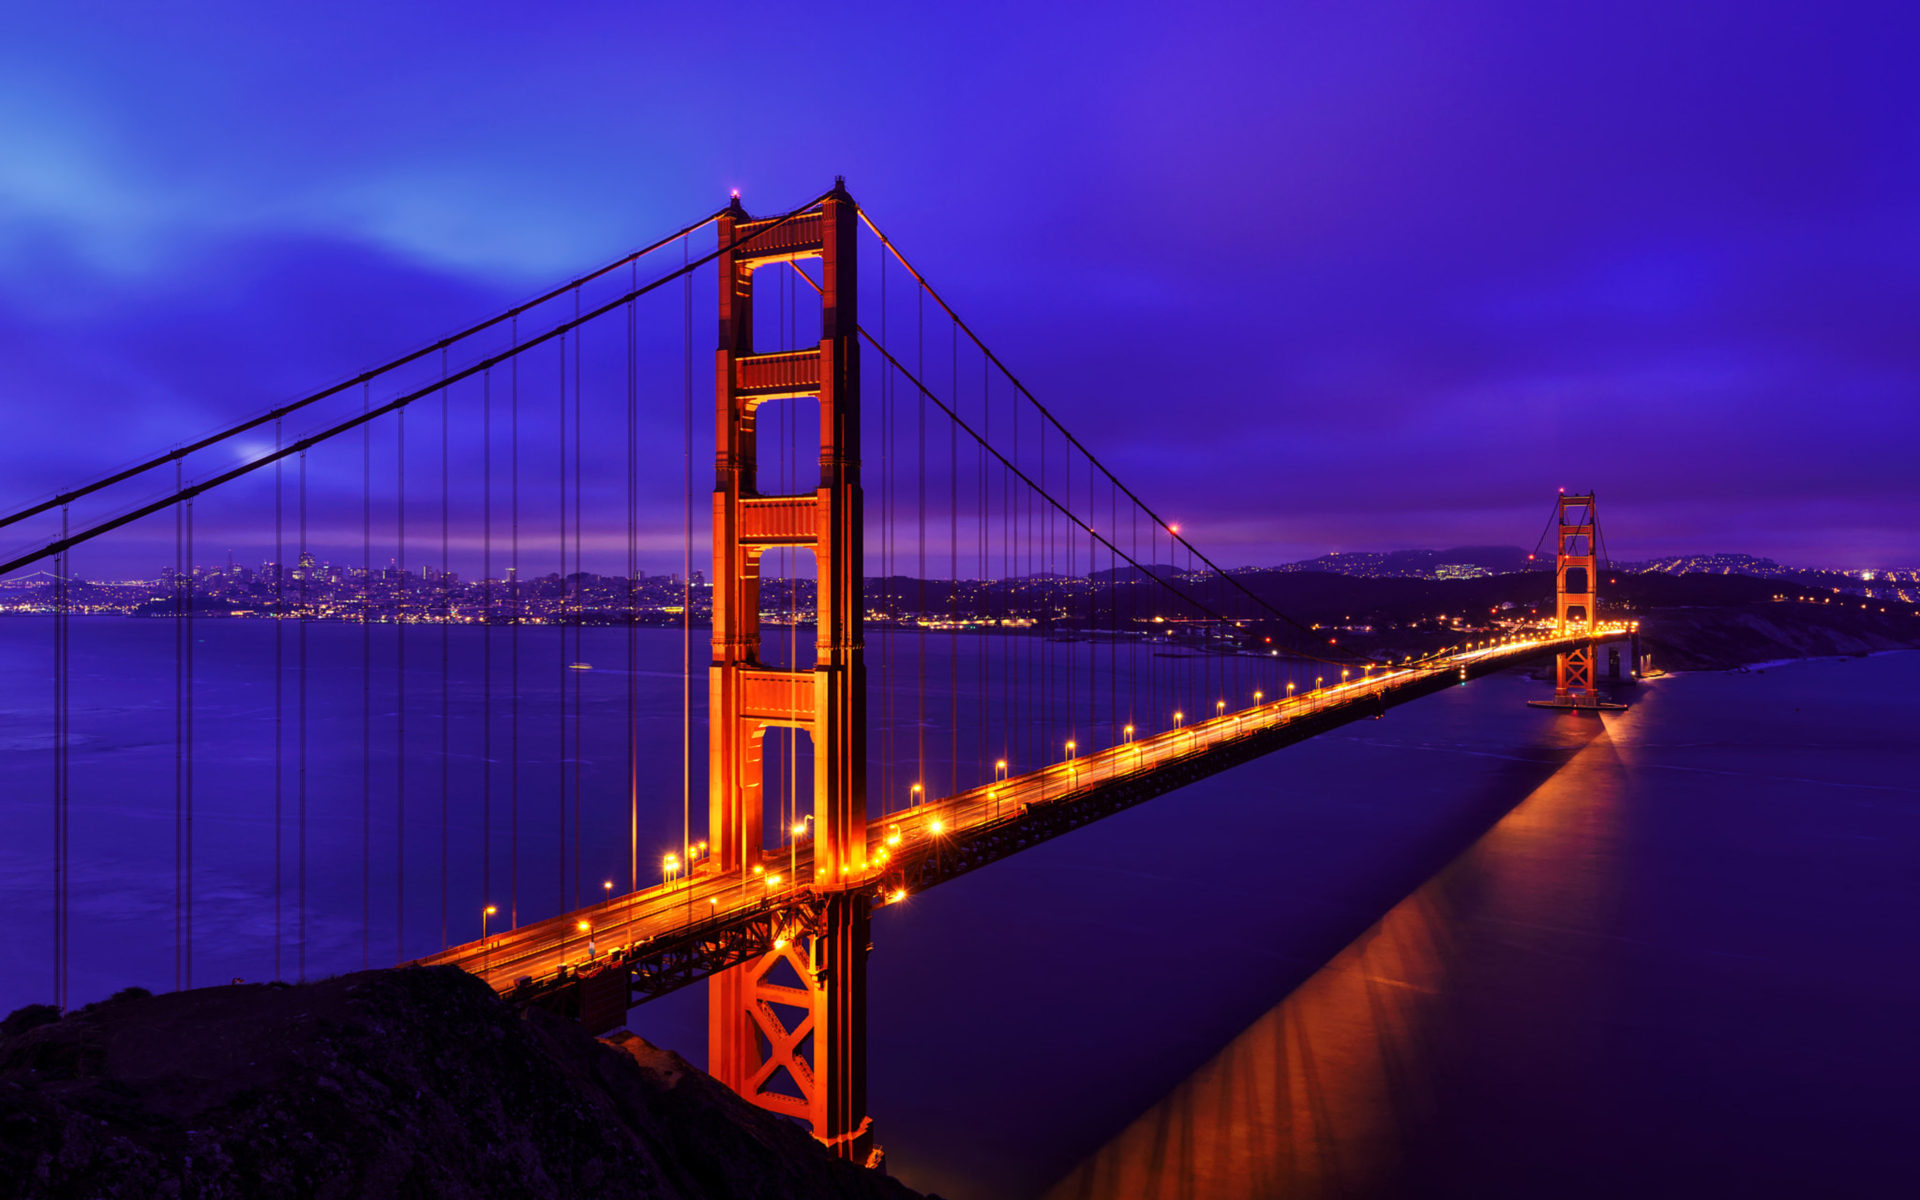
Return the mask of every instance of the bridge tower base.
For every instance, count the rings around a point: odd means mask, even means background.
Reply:
[[[866,1106],[866,956],[869,947],[866,867],[865,710],[862,610],[862,516],[855,204],[839,184],[816,208],[785,219],[753,221],[736,201],[719,219],[719,343],[716,368],[716,486],[714,494],[709,836],[715,865],[778,891],[811,891],[819,902],[812,922],[785,931],[763,957],[712,977],[709,984],[709,1072],[754,1104],[804,1121],[840,1157],[866,1163],[873,1148]],[[813,744],[811,878],[773,880],[789,871],[790,854],[768,857],[763,836],[762,741],[774,726],[805,730]],[[774,547],[806,548],[814,554],[817,603],[815,663],[811,669],[774,670],[761,661],[759,560]],[[752,331],[754,271],[807,258],[820,259],[821,337],[817,348],[756,353]],[[755,424],[761,404],[816,396],[820,418],[819,486],[799,495],[765,495],[757,490]]]

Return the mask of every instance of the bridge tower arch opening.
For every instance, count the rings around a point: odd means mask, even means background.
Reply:
[[[866,694],[862,618],[863,519],[861,486],[856,206],[838,184],[815,208],[787,219],[754,221],[736,200],[718,219],[719,323],[716,374],[716,483],[713,498],[713,609],[709,744],[710,766],[709,837],[716,868],[786,877],[781,887],[815,895],[817,917],[758,959],[713,976],[709,984],[709,1072],[760,1107],[803,1120],[838,1156],[864,1162],[872,1148],[866,1106],[866,957],[869,939],[869,898],[860,884],[866,857]],[[779,725],[804,729],[812,743],[812,879],[792,879],[788,862],[763,850],[764,734]],[[776,546],[810,549],[815,567],[815,652],[811,670],[775,669],[762,660],[760,617],[760,558]],[[804,259],[820,260],[819,344],[804,349],[758,352],[754,341],[755,275],[759,268]],[[762,491],[755,418],[760,405],[777,400],[813,400],[819,415],[818,482],[810,491],[782,495]]]

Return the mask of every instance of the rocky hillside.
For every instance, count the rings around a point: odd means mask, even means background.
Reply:
[[[53,1021],[51,1010],[20,1010],[0,1026],[0,1197],[480,1197],[713,1198],[836,1197],[908,1200],[917,1194],[875,1172],[836,1161],[800,1129],[748,1105],[683,1060],[634,1038],[611,1045],[545,1014],[517,1015],[477,981],[453,968],[363,972],[306,985],[242,985],[155,996],[133,991]]]

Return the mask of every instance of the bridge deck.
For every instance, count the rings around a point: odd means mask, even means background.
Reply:
[[[1225,714],[913,807],[870,823],[866,870],[834,882],[844,887],[870,889],[881,906],[1134,804],[1324,731],[1472,678],[1578,645],[1625,636],[1626,627],[1609,627],[1595,634],[1501,643]],[[811,846],[804,840],[768,851],[758,872],[719,872],[697,864],[689,875],[418,959],[418,965],[453,964],[482,977],[497,990],[537,999],[609,969],[621,974],[636,1003],[763,953],[804,927],[818,910],[819,889],[795,884],[813,874]]]

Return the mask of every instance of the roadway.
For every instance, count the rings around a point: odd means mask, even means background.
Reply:
[[[880,905],[905,899],[900,882],[916,860],[935,856],[982,827],[1020,817],[1034,804],[1070,802],[1177,762],[1194,762],[1269,730],[1344,708],[1373,695],[1385,700],[1442,676],[1486,671],[1581,643],[1625,635],[1628,626],[1606,626],[1594,635],[1495,639],[1422,664],[1391,668],[1310,692],[1288,695],[1098,751],[869,820],[867,862],[843,881],[846,887],[871,889]],[[758,866],[747,872],[721,872],[708,859],[696,858],[685,872],[633,893],[606,897],[598,904],[498,932],[419,960],[418,965],[457,965],[505,993],[521,979],[548,980],[565,968],[589,967],[619,948],[644,954],[645,944],[766,910],[768,901],[794,896],[796,879],[806,880],[813,870],[810,839],[802,838],[769,851]]]

